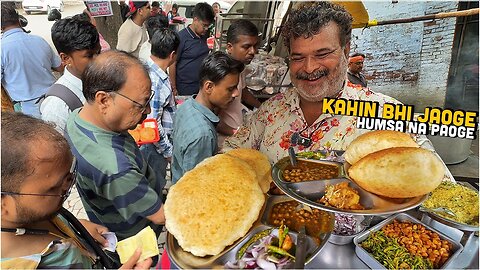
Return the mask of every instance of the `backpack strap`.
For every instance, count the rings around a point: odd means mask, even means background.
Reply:
[[[72,111],[83,106],[83,104],[77,95],[70,90],[70,89],[63,85],[59,84],[53,84],[47,91],[45,95],[45,98],[49,96],[54,96],[59,98],[65,102],[71,111]]]

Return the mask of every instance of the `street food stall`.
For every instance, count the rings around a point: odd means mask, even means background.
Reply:
[[[478,187],[466,182],[456,182],[446,166],[435,152],[429,140],[419,137],[412,138],[404,133],[392,131],[373,131],[359,137],[344,151],[301,152],[279,160],[270,170],[274,185],[265,191],[265,200],[253,199],[243,201],[238,211],[240,218],[231,213],[224,217],[227,205],[238,205],[239,200],[233,193],[228,200],[224,195],[249,180],[246,172],[228,175],[232,166],[239,166],[242,161],[223,160],[229,155],[249,159],[251,164],[265,168],[262,154],[254,150],[234,150],[208,159],[195,168],[187,178],[194,179],[200,197],[204,197],[203,190],[208,190],[208,207],[192,193],[185,179],[179,182],[182,186],[169,192],[176,202],[165,202],[168,232],[166,249],[172,262],[179,268],[225,268],[229,269],[248,268],[278,269],[285,268],[363,268],[420,268],[424,269],[453,268],[478,268]],[[224,242],[216,252],[199,252],[211,236],[207,233],[213,226],[213,234],[227,228],[227,235],[237,230],[238,218],[247,220],[247,214],[240,214],[255,207],[259,210],[241,235],[230,242]],[[197,209],[189,211],[188,217],[199,227],[195,230],[206,232],[193,243],[186,244],[184,232],[176,227],[170,231],[169,222],[184,221],[179,200],[187,194],[178,190],[186,188]],[[222,215],[220,229],[210,216],[206,218],[205,208],[209,209],[212,216]],[[260,184],[270,178],[264,174],[264,169],[255,168]],[[230,178],[228,185],[217,190],[217,183]],[[261,201],[263,206],[249,206],[253,201]],[[292,243],[285,249],[286,234]],[[219,195],[223,203],[212,205]],[[279,188],[284,194],[276,196],[275,187]],[[396,138],[392,142],[384,139],[392,136]],[[216,172],[221,170],[223,176],[217,176]]]
[[[276,269],[288,268],[337,269],[357,268],[420,269],[478,269],[479,249],[478,233],[479,229],[478,182],[458,182],[435,150],[431,142],[422,136],[392,135],[399,138],[394,144],[385,146],[381,140],[389,136],[377,135],[384,133],[368,132],[378,137],[374,140],[353,142],[346,151],[327,151],[294,153],[281,159],[272,166],[270,175],[256,176],[263,180],[271,178],[272,187],[264,191],[264,199],[255,198],[255,203],[235,199],[242,194],[228,194],[239,183],[249,182],[240,173],[217,177],[216,170],[229,171],[224,165],[236,167],[229,161],[220,162],[229,152],[215,157],[217,164],[208,159],[197,166],[189,176],[202,179],[195,190],[199,190],[200,195],[184,187],[172,189],[173,197],[195,196],[193,208],[198,207],[200,214],[189,211],[192,216],[182,216],[181,208],[170,209],[168,198],[165,206],[168,233],[166,243],[166,250],[173,264],[179,268]],[[288,66],[281,54],[281,48],[277,45],[275,56],[267,53],[271,40],[267,39],[264,49],[252,62],[247,84],[251,90],[267,95],[275,94],[288,84]],[[478,10],[452,13],[389,21],[370,20],[361,2],[343,2],[346,8],[354,11],[354,26],[359,28],[459,16],[478,14]],[[226,233],[229,237],[236,231],[237,236],[216,246],[215,252],[207,249],[210,235],[206,233],[193,242],[185,240],[186,232],[173,227],[172,220],[178,222],[193,218],[197,234],[203,230],[223,235],[224,227],[231,231]],[[214,205],[210,202],[207,208],[216,214],[228,217],[216,224],[202,209],[206,208],[201,196],[209,201],[222,202]],[[216,46],[221,47],[223,27],[219,26]],[[243,208],[256,208],[254,217],[248,217]],[[248,227],[243,223],[241,233],[237,234],[237,224],[247,218]],[[237,179],[228,182],[228,186],[216,187],[224,179]],[[218,205],[238,207],[238,212],[223,208]],[[253,152],[244,156],[253,156],[259,154]],[[237,173],[246,168],[236,168]],[[272,21],[264,20],[267,25]],[[274,41],[280,43],[277,36]]]

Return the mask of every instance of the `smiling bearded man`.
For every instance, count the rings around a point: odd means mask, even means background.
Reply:
[[[288,155],[288,148],[293,147],[295,151],[312,151],[326,149],[342,150],[346,148],[353,139],[367,130],[356,130],[356,117],[326,114],[322,113],[322,104],[325,97],[372,101],[377,102],[381,105],[385,103],[399,103],[394,99],[363,88],[353,88],[346,85],[347,73],[347,61],[350,48],[352,17],[344,8],[334,3],[320,1],[318,2],[302,2],[296,4],[283,28],[282,33],[289,52],[289,64],[292,87],[283,93],[280,93],[266,101],[238,131],[235,135],[226,140],[224,146],[225,151],[232,148],[251,148],[259,150],[269,157],[269,161],[273,163]]]

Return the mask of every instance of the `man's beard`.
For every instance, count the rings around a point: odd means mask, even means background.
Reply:
[[[39,213],[21,205],[19,204],[21,203],[16,202],[16,206],[17,218],[16,223],[24,225],[29,224],[30,224],[42,221],[49,220],[55,216],[56,216],[61,207],[61,205],[59,205],[57,209],[53,212],[45,214],[46,213]]]
[[[322,101],[326,97],[333,97],[341,90],[346,78],[346,74],[348,66],[347,61],[344,55],[342,55],[338,66],[331,72],[326,69],[322,70],[318,70],[314,72],[309,74],[302,72],[296,73],[296,80],[299,81],[300,79],[300,83],[293,83],[296,88],[297,92],[301,97],[307,101],[314,102],[318,102]],[[323,77],[325,78],[320,82],[314,86],[309,86],[301,87],[302,80],[314,80],[322,78]]]

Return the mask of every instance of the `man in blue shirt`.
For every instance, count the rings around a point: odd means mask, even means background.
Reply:
[[[175,183],[188,171],[192,169],[199,163],[205,159],[216,154],[217,150],[217,135],[215,127],[219,120],[218,116],[214,112],[219,109],[225,109],[238,97],[240,92],[237,87],[239,79],[239,74],[243,71],[244,67],[243,63],[234,59],[223,52],[218,51],[208,56],[203,62],[200,69],[200,87],[199,94],[187,100],[179,107],[174,121],[173,144],[172,182]]]
[[[3,34],[1,41],[1,83],[14,103],[15,110],[40,118],[39,104],[38,99],[44,95],[49,87],[55,82],[55,77],[51,74],[52,69],[59,72],[63,72],[63,66],[59,57],[52,49],[45,40],[40,37],[25,33],[21,27],[19,21],[19,16],[14,7],[13,2],[1,2],[1,30]]]
[[[207,41],[208,35],[207,31],[210,25],[214,20],[214,13],[212,7],[206,3],[199,3],[194,7],[193,16],[193,23],[179,32],[180,40],[180,45],[177,54],[177,61],[170,69],[170,78],[175,95],[188,96],[198,93],[199,85],[199,80],[198,71],[203,61],[209,52]]]
[[[151,90],[155,93],[150,103],[151,111],[147,118],[155,118],[158,124],[160,137],[160,141],[157,143],[144,145],[141,149],[149,165],[154,169],[158,180],[163,188],[165,186],[166,168],[168,162],[171,162],[172,156],[172,145],[170,140],[173,130],[173,122],[176,109],[176,106],[168,75],[165,70],[176,60],[176,52],[180,43],[178,35],[175,31],[167,28],[159,29],[152,35],[151,42],[151,54],[146,63],[152,84]]]

